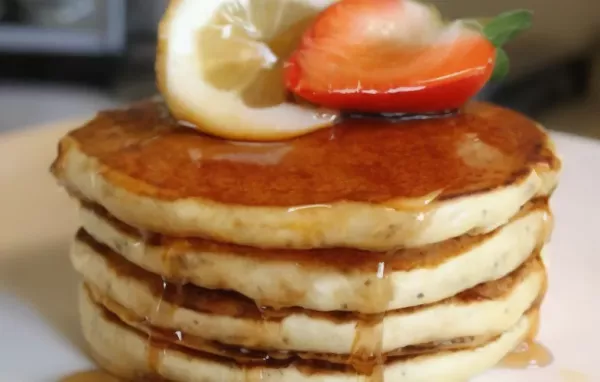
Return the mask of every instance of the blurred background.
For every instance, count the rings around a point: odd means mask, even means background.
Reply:
[[[97,110],[118,105],[156,93],[153,69],[157,24],[169,0],[0,0],[0,132],[87,115]],[[480,94],[480,98],[493,101],[519,110],[539,119],[550,128],[600,138],[600,0],[508,0],[498,1],[476,0],[432,0],[448,18],[459,18],[492,16],[506,10],[525,8],[535,11],[535,27],[509,46],[512,68],[509,78],[501,83],[491,84]]]

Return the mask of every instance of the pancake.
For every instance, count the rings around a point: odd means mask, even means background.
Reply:
[[[546,200],[538,200],[527,205],[509,223],[486,235],[466,236],[416,249],[399,250],[392,253],[376,253],[347,249],[295,250],[264,250],[220,243],[202,239],[178,239],[139,231],[116,220],[99,207],[84,206],[80,212],[83,228],[98,241],[106,245],[140,267],[171,280],[183,280],[206,288],[231,290],[241,293],[263,306],[297,306],[320,311],[356,311],[368,314],[432,303],[450,297],[475,285],[504,277],[522,264],[535,249],[542,246],[550,234],[552,221]]]
[[[100,113],[94,120],[61,140],[58,157],[53,166],[53,173],[71,192],[106,208],[114,216],[130,225],[174,236],[195,236],[262,248],[308,248],[347,247],[378,251],[427,245],[469,233],[489,232],[508,221],[532,198],[549,195],[556,185],[560,163],[546,134],[538,125],[518,113],[484,103],[473,103],[454,117],[406,121],[399,125],[372,119],[346,120],[330,128],[284,142],[264,144],[232,142],[204,135],[175,123],[162,103],[149,101],[126,109]]]
[[[389,312],[384,317],[344,312],[322,312],[293,308],[275,311],[259,309],[253,301],[237,293],[204,289],[191,285],[178,286],[166,284],[163,279],[128,262],[107,248],[80,234],[73,247],[71,255],[74,266],[83,276],[98,301],[102,301],[112,312],[125,311],[120,317],[131,324],[151,321],[153,326],[167,332],[182,332],[202,339],[250,349],[340,354],[356,353],[355,341],[362,328],[369,330],[382,338],[382,352],[396,354],[427,350],[435,343],[476,336],[487,338],[496,336],[512,327],[529,308],[540,299],[545,287],[545,271],[538,257],[534,256],[517,270],[500,280],[480,285],[436,304]]]
[[[101,305],[125,324],[141,333],[146,334],[151,341],[159,341],[177,344],[193,350],[197,350],[208,354],[235,359],[240,365],[252,365],[268,360],[274,360],[280,362],[311,361],[330,364],[334,367],[351,367],[364,373],[370,373],[378,361],[371,353],[361,352],[350,354],[339,354],[315,352],[300,352],[288,350],[272,349],[255,349],[206,340],[205,334],[199,335],[190,334],[180,330],[168,330],[151,324],[152,319],[138,317],[126,308],[112,300],[107,298],[88,284],[85,284],[90,296],[97,304]],[[481,346],[498,336],[476,336],[462,337],[409,346],[378,355],[383,363],[388,359],[400,357],[430,354],[442,351],[471,349]]]
[[[321,364],[310,361],[280,362],[276,360],[258,361],[254,364],[240,365],[229,359],[191,350],[174,344],[149,341],[147,336],[127,326],[115,316],[92,299],[83,287],[80,296],[80,310],[84,336],[90,345],[94,358],[102,367],[118,376],[129,379],[154,377],[158,376],[170,380],[185,382],[192,381],[220,382],[225,381],[258,381],[289,382],[320,381],[324,382],[367,381],[372,377],[358,375],[355,371],[345,368],[326,367]],[[535,321],[530,315],[525,315],[511,329],[500,336],[476,348],[454,351],[443,351],[427,355],[400,357],[390,360],[382,367],[383,381],[393,381],[428,382],[441,380],[448,381],[464,381],[484,371],[497,363],[528,336],[529,331],[534,329]]]

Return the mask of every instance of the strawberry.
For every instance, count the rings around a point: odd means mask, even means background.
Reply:
[[[341,0],[328,8],[318,16],[311,28],[305,32],[300,45],[287,61],[285,67],[285,81],[287,89],[310,102],[330,108],[363,112],[400,112],[413,113],[437,111],[459,108],[482,88],[492,75],[496,48],[483,34],[461,22],[444,25],[435,11],[430,7],[411,0]]]

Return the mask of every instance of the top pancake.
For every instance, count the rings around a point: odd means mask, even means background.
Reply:
[[[103,112],[85,126],[72,132],[61,141],[59,156],[53,167],[54,173],[71,191],[88,200],[101,204],[115,216],[131,225],[177,236],[200,236],[257,247],[306,248],[341,246],[377,250],[417,246],[440,241],[473,231],[488,231],[504,223],[533,197],[547,195],[555,186],[560,164],[544,131],[533,122],[517,113],[488,104],[474,103],[457,115],[446,118],[392,122],[376,119],[346,120],[333,127],[288,141],[276,143],[241,143],[214,138],[177,124],[160,102],[147,101],[126,109]]]

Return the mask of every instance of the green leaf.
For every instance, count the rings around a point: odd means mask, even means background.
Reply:
[[[517,10],[514,11],[503,13],[493,19],[484,25],[483,29],[483,33],[490,42],[499,48],[525,30],[529,29],[532,25],[533,13],[528,10]]]
[[[496,60],[494,69],[491,80],[494,81],[499,81],[505,78],[509,72],[510,66],[508,55],[506,53],[502,48],[497,48],[496,53]]]

